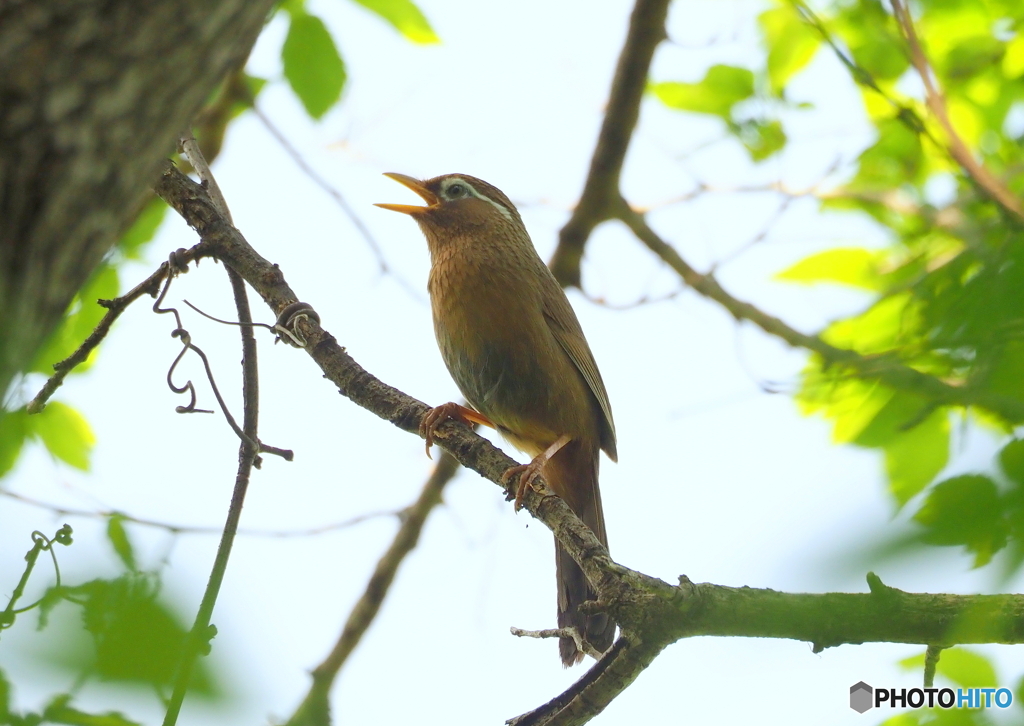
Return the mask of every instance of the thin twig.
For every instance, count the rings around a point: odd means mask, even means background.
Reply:
[[[680,275],[686,284],[702,295],[717,302],[738,320],[747,320],[794,347],[804,348],[818,354],[828,363],[850,366],[862,377],[877,379],[898,390],[915,391],[946,405],[978,405],[997,413],[1010,421],[1024,421],[1024,403],[1012,397],[993,393],[967,386],[955,386],[906,365],[889,355],[866,356],[849,349],[839,348],[827,343],[818,336],[801,333],[778,318],[767,314],[749,303],[739,300],[724,290],[713,275],[699,273],[682,258],[678,251],[659,236],[648,224],[643,215],[629,209],[623,201],[623,212],[619,217],[644,244]]]
[[[603,654],[584,641],[578,629],[572,626],[557,628],[534,630],[520,628],[512,626],[509,632],[514,636],[522,638],[544,639],[569,638],[573,640],[578,651],[590,656],[599,661]]]
[[[197,313],[206,318],[217,323],[230,326],[242,326],[247,324],[240,322],[221,319],[207,313],[186,299],[182,299],[184,303]],[[259,327],[264,328],[276,334],[275,326],[273,325],[254,321],[248,324],[251,327]]]
[[[208,410],[196,408],[197,396],[194,384],[189,380],[182,386],[175,385],[173,379],[176,368],[188,351],[192,351],[201,359],[207,378],[221,411],[233,432],[243,441],[247,441],[247,436],[243,428],[238,425],[230,411],[217,385],[210,362],[204,351],[193,343],[189,332],[184,328],[180,312],[174,307],[161,308],[176,274],[187,270],[185,250],[181,249],[171,253],[168,263],[172,273],[165,278],[163,286],[152,308],[156,314],[172,314],[175,319],[176,327],[171,333],[172,337],[178,338],[182,343],[182,348],[168,369],[166,380],[169,388],[176,393],[190,393],[190,401],[188,405],[175,407],[178,413],[214,413]],[[248,441],[258,452],[274,454],[288,461],[292,461],[295,453],[290,450],[271,446],[258,441]],[[253,322],[241,323],[251,333]],[[196,154],[199,146],[194,146]],[[259,468],[259,460],[255,465]]]
[[[55,372],[46,382],[38,393],[26,407],[28,413],[33,414],[42,411],[46,403],[71,371],[86,360],[90,354],[108,334],[114,322],[129,305],[144,295],[156,296],[169,270],[169,265],[165,262],[145,280],[124,295],[112,300],[97,301],[101,305],[107,308],[107,312],[93,331],[79,347],[67,358],[53,365]]]
[[[1016,196],[982,164],[973,155],[950,121],[945,101],[918,37],[909,11],[901,0],[891,0],[895,17],[910,49],[910,60],[924,83],[926,104],[938,121],[949,141],[948,152],[982,191],[1005,210],[1019,223],[1024,222],[1024,207]]]
[[[426,519],[435,506],[440,503],[443,489],[459,470],[459,463],[447,452],[443,452],[436,466],[424,486],[416,502],[404,511],[401,525],[390,546],[381,558],[362,595],[353,608],[338,640],[325,660],[312,671],[313,682],[302,703],[286,724],[294,726],[319,722],[310,716],[327,713],[329,692],[335,679],[349,656],[358,644],[379,611],[400,565],[406,556],[416,545]]]
[[[398,283],[401,288],[417,301],[423,302],[422,292],[403,278],[392,269],[379,243],[366,225],[341,193],[313,169],[298,150],[294,147],[283,133],[277,128],[260,108],[254,104],[251,110],[304,174],[331,197],[342,210],[362,237],[376,258],[381,273],[391,275]]]
[[[623,311],[670,301],[677,298],[687,290],[684,286],[669,293],[656,296],[645,294],[633,301],[625,303],[612,303],[601,297],[595,297],[583,290],[583,297],[593,304],[615,311]]]
[[[181,149],[185,153],[202,184],[206,189],[215,205],[228,222],[233,224],[233,219],[225,198],[209,166],[191,129],[188,129],[182,133],[180,140]]]
[[[677,204],[689,202],[708,194],[754,194],[775,193],[787,198],[817,197],[819,194],[814,187],[798,190],[791,189],[780,181],[774,181],[763,184],[747,185],[740,185],[728,187],[718,187],[699,180],[692,190],[655,203],[643,205],[633,205],[634,210],[644,213],[653,211]]]
[[[823,40],[832,50],[841,63],[846,66],[857,83],[871,89],[888,101],[895,108],[902,111],[906,108],[901,102],[891,96],[881,89],[869,71],[861,66],[837,44],[825,24],[809,6],[802,0],[790,0],[790,3],[803,20],[820,34]]]
[[[932,645],[928,645],[926,650],[924,668],[923,679],[924,687],[929,688],[933,687],[937,666],[940,659],[941,651],[945,649],[943,646]]]
[[[207,527],[175,524],[156,520],[138,517],[116,510],[88,510],[71,508],[38,500],[5,489],[0,491],[0,496],[7,497],[27,505],[47,510],[56,515],[94,519],[107,519],[116,516],[127,522],[135,524],[164,530],[174,534],[193,534],[202,535],[221,534],[224,527]],[[401,512],[393,510],[382,510],[358,515],[346,520],[308,528],[292,530],[240,529],[236,532],[240,536],[274,538],[292,538],[316,536],[348,528],[378,518],[399,516]]]
[[[259,467],[258,422],[259,401],[256,341],[251,326],[252,318],[243,279],[236,271],[226,266],[227,273],[234,293],[242,343],[243,395],[243,429],[238,456],[239,462],[228,513],[210,577],[192,628],[189,634],[172,695],[163,722],[163,726],[173,726],[176,722],[190,682],[195,661],[201,653],[208,652],[209,642],[217,632],[211,625],[212,614],[221,587],[236,534],[253,466]],[[230,222],[230,214],[225,200],[192,134],[188,132],[182,140],[182,145],[219,211]],[[227,411],[215,386],[214,391],[226,415]],[[209,367],[205,356],[199,352],[209,375]]]
[[[32,573],[39,555],[43,551],[49,551],[55,570],[55,588],[60,591],[61,585],[61,575],[53,544],[60,543],[66,546],[71,544],[72,528],[65,523],[51,539],[39,531],[33,531],[31,535],[33,546],[26,554],[24,558],[27,564],[19,581],[9,599],[4,611],[0,615],[0,631],[11,627],[14,623],[17,615],[32,609],[42,602],[43,597],[30,605],[19,608],[15,607],[18,600],[23,596],[25,587]]]
[[[733,262],[747,253],[754,247],[764,242],[782,217],[788,210],[794,199],[790,196],[784,196],[771,216],[754,236],[732,251],[712,263],[709,273],[713,274],[729,263]]]

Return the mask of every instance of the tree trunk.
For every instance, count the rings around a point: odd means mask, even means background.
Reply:
[[[16,373],[28,366],[76,293],[141,208],[161,162],[174,148],[175,140],[226,73],[244,61],[264,23],[274,0],[0,0],[0,396]]]

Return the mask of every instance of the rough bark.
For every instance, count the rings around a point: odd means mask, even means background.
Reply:
[[[150,0],[142,3],[135,0],[0,0],[0,395],[16,373],[24,369],[55,326],[74,295],[136,215],[177,136],[228,71],[244,61],[272,5],[272,0]]]

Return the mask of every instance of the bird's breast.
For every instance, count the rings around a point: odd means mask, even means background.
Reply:
[[[529,270],[516,265],[514,261],[495,261],[481,255],[457,254],[435,257],[429,281],[435,332],[443,359],[459,388],[470,404],[493,420],[516,446],[534,455],[565,433],[576,437],[592,429],[594,413],[585,381],[555,339],[544,317],[541,293]]]

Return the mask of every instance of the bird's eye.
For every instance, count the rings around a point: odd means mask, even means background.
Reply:
[[[448,196],[453,198],[461,196],[465,193],[465,187],[461,184],[456,183],[449,186],[447,189]]]

